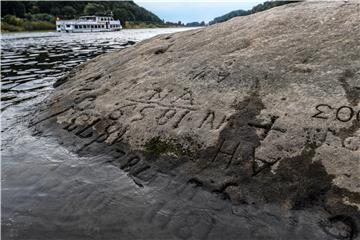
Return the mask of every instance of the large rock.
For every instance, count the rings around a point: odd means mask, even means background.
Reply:
[[[321,205],[334,214],[343,214],[358,217],[360,202],[360,19],[358,4],[339,2],[311,3],[295,3],[245,17],[239,17],[221,24],[185,32],[158,36],[117,52],[102,55],[75,69],[56,90],[33,122],[42,131],[50,128],[59,133],[64,144],[84,155],[95,151],[113,155],[120,158],[128,152],[137,152],[146,166],[156,167],[160,171],[181,174],[190,181],[230,199],[235,203],[277,202],[294,209]],[[119,165],[128,168],[139,164],[132,158],[124,164],[120,161]]]

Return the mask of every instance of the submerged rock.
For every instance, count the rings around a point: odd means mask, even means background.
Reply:
[[[32,123],[40,131],[51,130],[59,135],[62,142],[81,155],[96,152],[113,155],[117,164],[145,182],[155,177],[147,173],[148,169],[182,175],[190,181],[236,203],[255,203],[276,202],[293,209],[320,206],[335,216],[346,216],[345,226],[342,235],[355,235],[352,221],[359,222],[360,188],[360,21],[358,4],[337,2],[304,2],[291,4],[248,16],[235,18],[227,22],[200,29],[154,37],[123,50],[99,56],[76,68],[68,77],[57,84],[57,89],[44,105]]]

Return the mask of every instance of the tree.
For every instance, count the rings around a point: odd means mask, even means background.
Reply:
[[[85,6],[84,10],[84,14],[87,15],[95,15],[99,13],[104,13],[105,10],[103,5],[102,5],[95,3],[89,3]]]
[[[99,1],[95,2],[87,1],[1,1],[1,16],[12,15],[22,19],[26,18],[29,22],[36,19],[53,19],[43,15],[32,16],[36,14],[45,14],[52,15],[52,17],[59,17],[62,19],[77,18],[84,14],[91,15],[98,15],[113,12],[116,19],[119,19],[124,22],[127,21],[150,22],[155,23],[163,23],[159,17],[131,1]]]
[[[63,9],[64,14],[65,12],[65,17],[68,18],[72,18],[76,16],[76,11],[73,7],[69,6],[65,6]]]
[[[40,10],[38,6],[35,5],[31,7],[33,8],[30,9],[30,13],[35,14],[40,12]]]
[[[61,15],[61,11],[58,7],[54,7],[50,10],[50,14],[55,15],[53,16],[57,16]]]
[[[17,2],[15,10],[15,14],[16,16],[21,18],[25,17],[26,10],[24,4],[20,2]]]
[[[22,24],[22,20],[13,15],[6,15],[3,19],[4,22],[15,26],[21,26]]]
[[[129,13],[126,9],[122,8],[118,8],[113,11],[114,17],[115,19],[119,19],[122,23],[125,23],[125,21],[134,21],[135,19],[134,15],[130,12]]]

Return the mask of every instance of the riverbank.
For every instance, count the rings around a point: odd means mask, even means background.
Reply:
[[[1,32],[20,32],[39,31],[51,31],[51,30],[55,31],[56,27],[54,23],[43,21],[22,21],[15,25],[2,21],[1,24]]]
[[[16,21],[12,20],[11,23],[4,21],[1,22],[1,33],[14,32],[26,32],[49,31],[56,31],[56,27],[55,23],[46,21],[30,21],[18,18]],[[136,22],[126,21],[123,25],[123,29],[136,29],[159,28],[185,28],[185,26],[173,24],[168,24],[153,22]]]

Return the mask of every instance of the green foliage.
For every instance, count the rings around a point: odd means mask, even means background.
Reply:
[[[26,14],[31,15],[40,13],[43,14],[49,14],[55,17],[59,17],[62,19],[76,18],[85,14],[87,15],[91,15],[99,13],[103,13],[110,14],[110,12],[116,13],[116,17],[121,19],[124,21],[136,21],[155,22],[159,23],[162,22],[156,15],[139,6],[131,1],[1,1],[1,16],[12,15],[22,18],[24,18]]]
[[[35,14],[29,15],[30,19],[28,20],[38,21],[55,22],[55,17],[52,15],[44,13],[38,13],[40,14]]]
[[[201,22],[191,22],[186,24],[187,27],[196,27],[205,26],[205,22],[203,21]]]
[[[1,24],[1,32],[12,32],[23,31],[25,30],[21,27],[13,25],[11,25],[7,23],[2,21]]]
[[[176,24],[167,22],[165,23],[150,22],[138,21],[126,21],[121,23],[123,23],[123,28],[134,29],[153,28],[160,28],[177,27],[183,27],[182,25],[180,26]]]
[[[2,20],[2,22],[4,22],[10,25],[19,26],[21,26],[23,24],[23,20],[15,16],[11,15],[6,15]]]
[[[16,17],[12,15],[8,15],[3,18],[1,24],[1,31],[7,32],[26,31],[33,31],[50,30],[54,30],[56,25],[48,21],[43,21],[40,19],[48,20],[50,16],[42,15],[44,14],[34,16],[36,15],[30,16],[34,19],[33,20],[25,19],[21,19]]]
[[[24,30],[27,31],[38,31],[49,30],[53,30],[55,29],[55,25],[49,22],[45,21],[27,21],[25,22],[24,23]]]
[[[159,137],[156,137],[151,139],[144,145],[145,151],[145,152],[151,155],[158,156],[162,155],[163,154],[172,153],[179,157],[180,156],[185,155],[189,155],[189,151],[183,149],[181,145],[179,144],[174,144],[168,141],[163,140]]]
[[[246,10],[239,10],[233,11],[222,16],[215,18],[211,21],[208,23],[211,25],[213,24],[227,21],[232,18],[240,16],[244,16],[263,11],[267,10],[271,8],[287,4],[297,2],[299,1],[266,1],[265,3],[259,4],[255,6],[250,10],[244,11]]]
[[[63,8],[64,14],[62,15],[66,18],[73,18],[77,15],[77,11],[71,6],[68,5]]]
[[[85,6],[84,10],[84,14],[87,15],[89,15],[104,14],[105,10],[103,5],[95,3],[89,3]]]
[[[112,12],[115,19],[119,19],[123,25],[126,21],[131,22],[128,26],[131,27],[133,26],[137,28],[148,27],[164,27],[163,21],[159,19],[156,15],[139,6],[131,1],[1,1],[1,15],[3,16],[10,15],[2,19],[3,24],[2,29],[4,31],[21,31],[33,29],[36,30],[54,30],[56,17],[58,17],[63,20],[77,18],[85,14],[86,15],[108,15]]]
[[[134,21],[135,19],[135,17],[132,12],[125,10],[127,9],[122,8],[118,8],[113,11],[114,17],[115,19],[119,19],[122,23],[125,23],[127,21]]]

